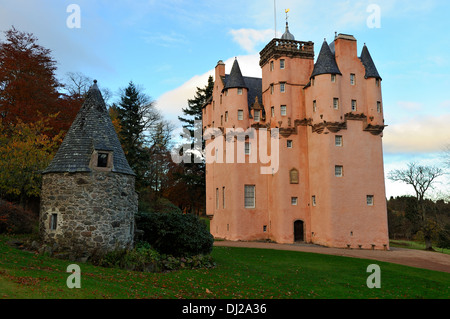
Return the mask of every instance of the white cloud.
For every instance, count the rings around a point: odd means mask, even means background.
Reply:
[[[384,136],[384,143],[385,151],[389,153],[419,153],[436,152],[441,151],[444,146],[450,142],[450,114],[443,114],[439,116],[426,116],[414,118],[406,122],[392,125],[386,128]]]
[[[250,29],[246,29],[242,28],[244,29],[232,30],[229,33],[233,36],[233,40],[239,44],[243,49],[250,53],[255,53],[255,47],[260,44],[264,44],[269,42],[273,38],[275,34],[273,29],[260,30]]]

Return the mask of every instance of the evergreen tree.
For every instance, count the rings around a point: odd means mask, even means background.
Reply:
[[[119,120],[121,129],[120,134],[121,143],[128,161],[131,167],[137,175],[136,180],[136,185],[138,189],[146,186],[146,181],[145,177],[150,159],[149,153],[146,149],[148,138],[146,132],[152,128],[161,119],[161,115],[156,109],[153,101],[131,82],[130,82],[127,88],[123,91],[120,102],[117,106]]]
[[[205,193],[206,189],[205,182],[205,163],[202,161],[194,161],[194,157],[198,154],[191,154],[191,163],[181,163],[182,169],[182,173],[177,173],[178,178],[184,183],[187,189],[189,189],[189,203],[186,203],[185,208],[191,213],[198,213],[205,208],[206,204],[205,199]],[[182,110],[185,117],[178,117],[183,124],[183,128],[189,130],[191,138],[191,145],[192,149],[201,143],[203,150],[204,146],[204,141],[197,141],[194,133],[197,128],[201,130],[201,126],[196,125],[195,121],[202,121],[202,111],[203,107],[212,96],[213,92],[214,84],[213,76],[209,76],[207,85],[203,88],[198,88],[194,98],[188,100],[188,107]]]

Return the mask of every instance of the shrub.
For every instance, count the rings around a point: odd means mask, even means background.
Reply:
[[[141,213],[136,216],[137,228],[144,231],[143,240],[147,242],[160,253],[177,257],[184,257],[198,255],[207,255],[211,253],[213,245],[213,237],[207,229],[205,224],[196,216],[188,214],[172,213],[163,214],[161,213]]]
[[[24,209],[19,206],[13,204],[2,200],[0,200],[0,234],[4,233],[19,234],[28,234],[32,232],[37,223],[38,219],[32,212]]]

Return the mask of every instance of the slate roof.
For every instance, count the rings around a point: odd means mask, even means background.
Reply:
[[[225,84],[225,85],[224,89],[237,88],[248,88],[245,82],[240,69],[237,59],[235,59],[229,76]]]
[[[336,62],[335,55],[326,41],[324,41],[316,63],[314,69],[312,73],[311,78],[322,74],[337,74],[342,75]]]
[[[364,44],[360,58],[360,59],[364,66],[366,71],[365,76],[365,78],[376,78],[381,80],[381,78],[373,61],[368,49],[366,45]]]
[[[128,163],[113,125],[100,91],[95,80],[87,94],[85,101],[58,151],[51,163],[43,172],[43,174],[52,173],[62,173],[91,172],[89,165],[94,150],[103,151],[113,151],[113,172],[121,173],[131,175],[135,175]]]

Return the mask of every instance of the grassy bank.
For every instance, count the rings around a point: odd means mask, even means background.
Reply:
[[[245,299],[263,298],[287,299],[317,298],[449,298],[450,274],[373,261],[315,254],[296,252],[254,249],[215,247],[212,254],[217,264],[215,269],[186,270],[161,274],[143,273],[97,267],[87,264],[78,264],[81,268],[81,289],[69,289],[66,285],[66,280],[70,274],[65,271],[71,262],[54,259],[13,248],[6,244],[8,237],[0,236],[0,298],[84,298],[118,298],[122,299],[149,298],[185,298],[189,299],[210,298]],[[376,263],[381,267],[381,289],[367,289],[366,281],[370,273],[366,272],[368,265]]]

